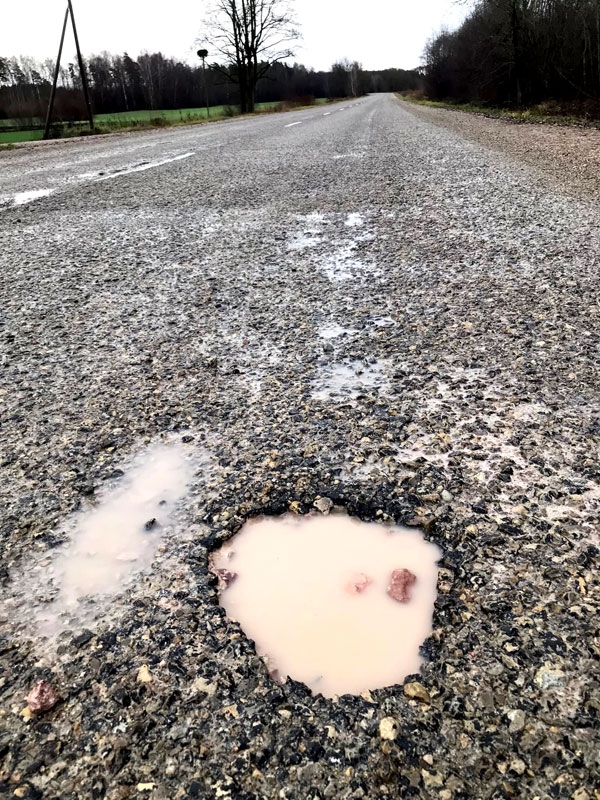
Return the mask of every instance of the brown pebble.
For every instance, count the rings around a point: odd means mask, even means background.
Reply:
[[[410,587],[416,582],[416,576],[407,569],[403,568],[392,571],[390,583],[387,590],[387,594],[393,599],[399,602],[408,602],[411,598],[409,591]]]
[[[27,696],[27,705],[30,710],[35,713],[41,713],[49,710],[54,707],[60,698],[48,681],[42,680],[35,684]]]

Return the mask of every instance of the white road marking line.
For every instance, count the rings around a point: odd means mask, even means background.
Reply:
[[[283,127],[288,128],[302,124],[302,121],[298,121],[300,122],[296,122],[288,124]]]
[[[13,200],[13,206],[19,206],[25,204],[37,199],[48,196],[54,192],[54,189],[42,189],[38,190],[34,190],[22,192],[15,194]]]
[[[100,182],[111,179],[138,172],[141,172],[173,162],[188,158],[196,154],[194,152],[189,152],[172,157],[142,165],[124,168],[111,174],[98,177],[95,182]]]
[[[332,113],[330,112],[326,112],[322,115],[324,116],[328,116]]]

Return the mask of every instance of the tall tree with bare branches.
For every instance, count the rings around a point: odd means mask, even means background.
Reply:
[[[274,64],[294,55],[293,44],[299,39],[300,35],[290,0],[213,0],[204,23],[204,30],[197,44],[219,55],[219,61],[225,61],[227,67],[213,66],[239,85],[241,113],[254,111],[256,88],[258,82]]]

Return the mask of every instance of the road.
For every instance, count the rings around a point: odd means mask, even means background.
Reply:
[[[598,747],[593,725],[598,713],[597,635],[599,528],[599,236],[597,203],[549,187],[539,170],[417,116],[391,96],[373,96],[343,104],[200,126],[54,143],[0,153],[1,416],[2,612],[0,781],[22,797],[383,798],[593,797]],[[307,510],[322,495],[362,517],[423,526],[443,550],[436,611],[418,698],[393,687],[331,702],[294,683],[275,685],[236,624],[224,620],[207,567],[207,555],[252,515]],[[148,569],[113,594],[75,611],[57,646],[41,641],[32,621],[48,599],[47,573],[69,546],[68,520],[95,497],[101,499],[144,449],[175,435],[195,460],[195,481]],[[19,716],[29,687],[43,677],[59,687],[62,704],[36,721]],[[395,738],[381,738],[380,721],[395,718]]]
[[[166,130],[49,142],[22,150],[6,162],[0,194],[0,209],[23,204],[37,198],[91,184],[123,178],[127,175],[157,169],[182,160],[193,159],[193,168],[206,170],[206,163],[222,157],[226,151],[233,149],[238,152],[268,136],[276,135],[303,125],[311,126],[319,122],[326,130],[331,124],[331,117],[357,107],[359,101],[317,107],[289,113],[284,118],[279,114],[230,121],[208,125],[171,128]]]

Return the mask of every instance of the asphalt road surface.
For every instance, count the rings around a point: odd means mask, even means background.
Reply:
[[[374,96],[343,104],[201,126],[52,143],[0,153],[0,415],[0,602],[0,786],[7,797],[44,798],[391,798],[597,798],[599,461],[598,204],[549,187],[534,168],[418,117],[391,96]],[[292,681],[277,685],[237,624],[224,619],[207,557],[249,517],[286,511],[307,513],[321,496],[361,517],[421,526],[443,550],[436,608],[423,671],[400,685],[330,701]],[[60,605],[60,564],[70,557],[80,515],[118,490],[134,466],[160,442],[179,442],[193,468],[194,478],[141,573],[122,571],[122,584],[69,608]],[[24,710],[29,689],[45,678],[61,698],[52,710],[34,716]],[[39,620],[54,613],[57,634],[44,639]]]

